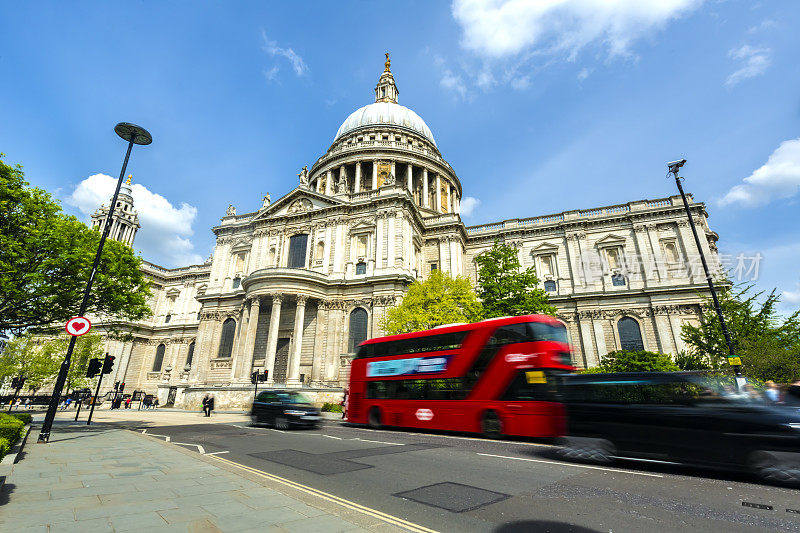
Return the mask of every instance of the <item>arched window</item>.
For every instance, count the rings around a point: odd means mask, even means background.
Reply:
[[[349,334],[349,352],[354,352],[359,344],[367,339],[367,320],[368,316],[366,310],[360,307],[355,309],[350,313]]]
[[[195,343],[193,341],[189,346],[185,366],[190,367],[192,363],[194,352],[195,347]]]
[[[618,274],[613,274],[611,277],[613,287],[614,286],[625,286],[626,284],[626,279],[624,275],[622,274],[616,273]]]
[[[235,289],[239,288],[241,283],[241,278],[237,277],[234,277],[232,281],[232,288]]]
[[[233,345],[235,333],[236,323],[233,318],[229,318],[223,323],[218,356],[220,358],[230,358],[232,354]]]
[[[620,345],[623,350],[638,351],[644,350],[643,342],[639,325],[637,321],[630,317],[624,317],[619,320],[617,327],[620,339]]]
[[[324,256],[324,243],[323,241],[319,241],[316,246],[315,259],[317,261],[322,261]]]
[[[155,357],[153,364],[152,371],[155,372],[160,372],[162,366],[165,353],[165,344],[162,343],[157,346]]]
[[[544,282],[544,290],[548,292],[555,292],[557,288],[556,283],[554,280],[548,280]]]
[[[365,275],[366,273],[366,263],[362,261],[356,264],[356,269],[355,271],[356,275]]]
[[[305,268],[306,264],[306,257],[308,234],[298,234],[290,237],[289,247],[288,268]]]
[[[167,314],[165,317],[164,321],[165,323],[169,323],[171,319],[171,314]]]

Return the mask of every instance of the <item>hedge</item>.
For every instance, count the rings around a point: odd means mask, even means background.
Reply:
[[[20,420],[25,424],[31,424],[32,420],[32,415],[29,413],[13,413],[12,416]]]
[[[325,403],[321,409],[322,412],[343,413],[343,409],[341,405],[333,403]]]
[[[15,417],[3,413],[0,417],[0,439],[6,439],[10,445],[14,445],[21,437],[25,423]]]
[[[9,442],[8,440],[4,438],[0,438],[0,460],[9,452],[11,447]]]

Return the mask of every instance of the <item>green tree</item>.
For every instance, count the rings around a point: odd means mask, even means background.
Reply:
[[[600,366],[591,369],[592,372],[668,372],[681,370],[668,355],[649,351],[638,351],[618,350],[609,353],[601,358]]]
[[[774,289],[764,297],[764,292],[751,293],[752,285],[723,287],[718,290],[719,301],[736,355],[741,356],[744,372],[747,376],[786,382],[800,379],[800,363],[797,358],[800,353],[800,310],[787,317],[781,316],[776,309],[779,299]],[[719,320],[710,298],[704,298],[702,318],[699,325],[683,324],[682,337],[689,347],[691,354],[706,358],[714,369],[727,368],[728,347],[723,334]]]
[[[546,314],[555,316],[556,308],[549,303],[547,292],[537,287],[539,282],[534,267],[522,269],[516,247],[496,241],[492,248],[482,253],[475,258],[478,268],[478,286],[477,293],[482,303],[485,318],[494,318],[504,316],[516,316],[530,314]]]
[[[25,182],[21,166],[9,167],[0,158],[0,330],[18,334],[29,328],[60,324],[76,314],[87,282],[100,237],[100,232],[91,230],[74,217],[66,215],[48,193]],[[102,315],[138,320],[151,313],[146,303],[149,292],[148,284],[139,267],[141,260],[135,256],[131,248],[117,241],[107,240],[89,301],[87,314]]]
[[[380,320],[381,328],[389,335],[429,329],[439,325],[460,322],[473,322],[481,319],[481,306],[467,278],[461,277],[454,278],[436,269],[425,280],[412,283],[401,304],[388,310]]]

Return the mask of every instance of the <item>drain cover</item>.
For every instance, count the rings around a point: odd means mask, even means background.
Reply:
[[[444,482],[394,494],[395,496],[427,505],[458,513],[472,510],[507,499],[510,495],[452,482]]]

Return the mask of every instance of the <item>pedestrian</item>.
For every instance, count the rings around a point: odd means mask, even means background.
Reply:
[[[202,408],[204,416],[209,416],[208,409],[209,398],[209,394],[207,393],[202,400]]]
[[[125,399],[125,409],[130,409],[130,405],[132,401],[132,397],[129,397]]]
[[[769,402],[775,404],[779,403],[780,397],[780,391],[776,384],[770,380],[765,383],[766,387],[764,394]]]
[[[157,397],[155,397],[153,401],[153,409],[156,409],[158,407],[159,403],[159,401]]]
[[[211,413],[214,409],[214,397],[215,396],[211,395],[208,400],[207,403],[207,412],[206,417],[210,417]]]
[[[349,389],[345,389],[344,391],[344,395],[342,403],[341,402],[342,408],[342,419],[346,418],[347,412],[348,403]]]
[[[30,410],[31,408],[32,407],[30,398],[26,398],[25,403],[25,408],[26,410]]]

